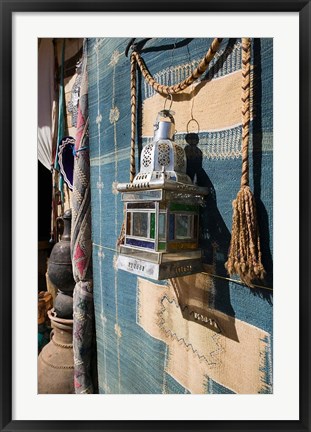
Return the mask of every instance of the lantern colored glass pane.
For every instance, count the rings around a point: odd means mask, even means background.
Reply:
[[[142,212],[133,212],[132,223],[133,224],[132,229],[132,235],[136,237],[148,237],[148,213]]]
[[[159,214],[158,225],[158,234],[159,240],[166,240],[166,215],[165,213],[161,213]]]
[[[154,239],[155,237],[155,213],[151,213],[150,216],[150,238]]]
[[[141,203],[128,203],[127,206],[128,209],[151,209],[155,208],[155,203],[153,202],[145,202]]]
[[[158,249],[159,251],[166,250],[166,242],[159,242],[158,245]]]
[[[191,211],[196,212],[198,211],[198,207],[195,205],[186,204],[182,203],[171,203],[170,206],[170,210],[173,211]]]
[[[190,217],[187,215],[175,215],[175,222],[176,226],[175,229],[176,239],[187,239],[192,238]]]
[[[142,240],[131,238],[127,238],[126,243],[128,245],[130,245],[143,248],[154,249],[154,243],[149,241]]]
[[[180,241],[170,242],[169,245],[169,249],[170,251],[183,250],[190,250],[197,249],[198,245],[197,242],[191,242],[187,241],[183,242],[179,240]]]

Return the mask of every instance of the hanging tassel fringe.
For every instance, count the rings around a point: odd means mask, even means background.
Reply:
[[[264,279],[265,275],[265,271],[261,261],[261,253],[259,231],[257,222],[256,207],[255,200],[249,186],[249,167],[248,156],[249,134],[250,112],[250,38],[242,38],[242,74],[243,78],[242,91],[242,167],[241,188],[233,202],[233,214],[232,233],[228,260],[225,265],[230,276],[236,274],[240,277],[242,281],[250,287],[253,287],[253,282],[257,279]]]
[[[257,279],[264,279],[265,275],[265,271],[261,261],[261,256],[260,239],[258,230],[256,210],[256,206],[253,194],[248,186],[242,186],[236,198],[233,202],[233,216],[232,233],[229,256],[225,266],[230,275],[237,274],[246,285],[253,287],[252,282]]]

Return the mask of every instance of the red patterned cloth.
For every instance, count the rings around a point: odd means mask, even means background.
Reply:
[[[91,210],[90,197],[90,170],[88,142],[88,95],[87,59],[86,50],[84,49],[82,68],[82,75],[79,104],[78,108],[77,129],[75,151],[72,209],[71,250],[72,256],[73,272],[76,283],[73,298],[73,315],[74,319],[73,332],[74,366],[75,388],[76,393],[94,393],[94,384],[92,378],[92,361],[94,350],[94,316],[92,270]]]

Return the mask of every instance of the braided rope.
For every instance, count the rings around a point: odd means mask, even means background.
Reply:
[[[131,96],[131,141],[130,164],[130,182],[133,182],[136,173],[135,158],[135,146],[136,124],[136,103],[137,105],[136,98],[136,58],[133,52],[131,58],[131,90],[130,88]]]
[[[228,259],[225,265],[229,275],[237,274],[245,284],[250,287],[254,287],[253,281],[257,279],[264,279],[265,275],[265,271],[261,261],[261,250],[255,200],[249,186],[249,161],[248,157],[249,139],[250,111],[250,74],[251,44],[249,38],[242,38],[242,93],[241,97],[242,105],[242,163],[241,186],[236,198],[233,202],[233,214],[232,231],[230,247]]]
[[[250,58],[251,60],[250,39],[248,38],[242,38],[242,75],[243,79],[242,90],[242,98],[241,96],[242,104],[242,167],[241,186],[249,186],[249,161],[248,157],[249,139],[250,110]]]
[[[136,108],[137,104],[136,89],[136,59],[132,52],[131,59],[131,66],[130,77],[131,75],[130,84],[131,109],[131,134],[130,157],[130,182],[132,183],[135,177],[136,173],[135,151],[136,131]],[[117,240],[117,246],[124,244],[125,234],[125,222],[126,212],[124,206],[124,213],[123,222],[121,228],[120,233]]]
[[[222,40],[222,38],[215,38],[212,42],[210,47],[205,55],[202,59],[197,67],[186,79],[179,83],[175,85],[169,86],[161,85],[160,83],[156,82],[148,70],[142,58],[138,52],[134,51],[132,54],[135,58],[143,76],[149,85],[153,87],[157,92],[165,95],[178,93],[178,92],[182,91],[188,87],[205,72],[209,64],[214,57],[217,51]]]

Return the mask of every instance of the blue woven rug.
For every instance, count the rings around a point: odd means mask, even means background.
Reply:
[[[206,207],[200,213],[201,226],[200,243],[204,253],[205,273],[156,283],[116,269],[116,243],[123,220],[123,206],[116,188],[116,183],[129,181],[130,127],[130,63],[124,52],[129,39],[121,38],[88,39],[89,115],[94,295],[98,354],[99,392],[104,393],[272,393],[272,301],[273,263],[272,257],[273,163],[273,43],[272,39],[252,39],[252,110],[250,160],[250,185],[256,198],[264,266],[268,274],[263,288],[250,289],[227,278],[224,266],[229,248],[232,218],[232,202],[240,188],[241,166],[241,39],[224,39],[209,69],[190,90],[175,98],[172,109],[176,112],[176,142],[186,146],[187,123],[191,118],[191,112],[199,124],[198,147],[203,157],[202,165],[196,173],[198,183],[208,187],[210,192]],[[163,39],[141,40],[142,55],[150,71],[159,82],[172,85],[184,79],[198,63],[208,49],[212,39]],[[138,149],[152,140],[152,126],[158,110],[163,108],[163,100],[138,74]],[[191,89],[195,94],[194,100],[188,95]]]

